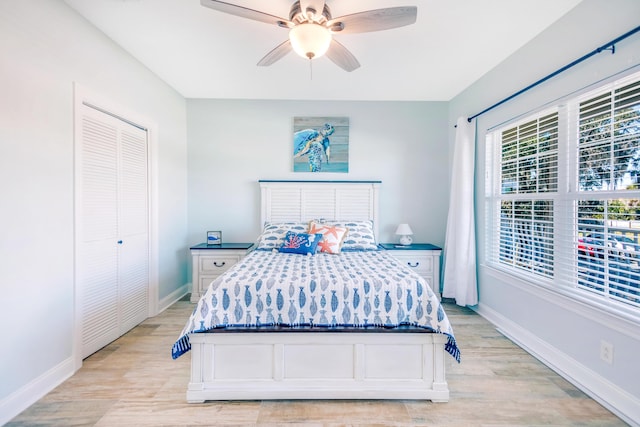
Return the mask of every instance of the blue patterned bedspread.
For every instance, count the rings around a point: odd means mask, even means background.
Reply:
[[[320,253],[312,256],[264,251],[253,251],[212,283],[199,301],[172,350],[174,359],[190,350],[189,334],[211,331],[221,328],[230,328],[266,326],[293,327],[311,326],[321,328],[344,327],[384,327],[391,328],[403,325],[416,326],[447,335],[448,339],[445,349],[459,362],[460,355],[450,323],[437,297],[423,278],[384,251],[367,251],[343,252],[339,255]]]

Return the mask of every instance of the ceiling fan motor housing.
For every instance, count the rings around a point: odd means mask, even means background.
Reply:
[[[298,23],[302,23],[311,21],[319,24],[323,24],[331,19],[331,13],[329,7],[325,2],[322,14],[319,15],[315,9],[309,8],[305,11],[302,11],[300,1],[295,1],[291,7],[289,15],[289,20]]]

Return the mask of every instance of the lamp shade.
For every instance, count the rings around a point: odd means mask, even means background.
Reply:
[[[400,238],[400,244],[403,245],[408,246],[406,245],[411,245],[412,241],[411,235],[413,235],[413,233],[409,225],[405,223],[401,223],[403,224],[399,224],[396,230],[396,235],[402,236]]]
[[[293,27],[289,33],[290,42],[294,51],[302,57],[311,59],[320,57],[325,54],[329,47],[332,39],[329,30],[325,27],[321,25],[313,23],[303,23]]]
[[[409,225],[410,224],[403,223],[398,226],[395,233],[397,235],[413,235],[413,233]]]

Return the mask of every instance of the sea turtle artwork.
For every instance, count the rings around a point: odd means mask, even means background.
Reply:
[[[308,159],[310,172],[321,172],[323,164],[323,159],[326,159],[327,165],[330,161],[331,153],[331,142],[329,138],[334,132],[335,128],[330,123],[325,123],[321,129],[304,129],[294,133],[294,158],[298,158],[307,155]]]
[[[350,128],[349,117],[339,116],[298,116],[293,118],[292,146],[291,148],[294,172],[310,173],[349,173],[349,134]]]

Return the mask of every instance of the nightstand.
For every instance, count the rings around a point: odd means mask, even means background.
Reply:
[[[425,279],[440,300],[440,258],[442,250],[441,248],[431,244],[416,243],[406,246],[390,243],[383,243],[379,245],[389,252],[393,256],[404,263]]]
[[[218,245],[208,245],[204,242],[190,248],[192,259],[192,283],[191,302],[197,303],[200,298],[206,291],[210,283],[227,270],[243,258],[254,243],[225,243]]]

